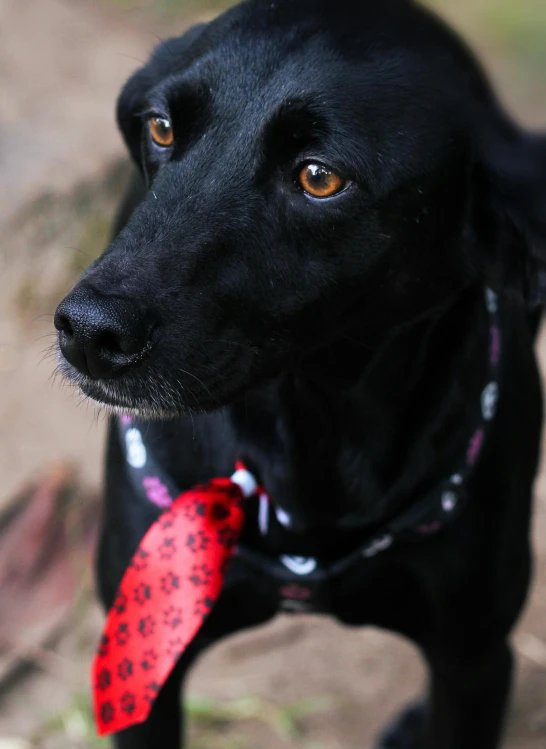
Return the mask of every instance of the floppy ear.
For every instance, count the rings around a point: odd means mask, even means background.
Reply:
[[[489,258],[494,260],[492,270],[490,263],[489,279],[493,285],[514,292],[520,292],[529,306],[534,307],[546,304],[546,136],[526,133],[505,120],[496,121],[494,129],[487,127],[487,134],[478,145],[478,156],[474,184],[474,200],[478,216],[477,226],[481,241],[491,254]]]
[[[194,50],[191,49],[207,24],[199,24],[189,29],[183,36],[165,40],[155,49],[149,62],[142,68],[132,75],[123,88],[117,102],[117,121],[127,146],[138,167],[142,170],[141,157],[141,121],[139,116],[142,111],[147,93],[164,78],[173,73],[184,69],[192,60]],[[194,53],[198,55],[201,50],[196,49]]]

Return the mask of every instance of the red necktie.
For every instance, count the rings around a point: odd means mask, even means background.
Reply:
[[[109,613],[100,646],[93,665],[92,674],[97,729],[100,736],[120,731],[147,719],[157,696],[182,653],[198,632],[222,589],[228,564],[239,538],[243,523],[242,499],[256,489],[254,479],[244,471],[240,471],[231,479],[218,479],[181,495],[148,530],[123,577],[115,602]],[[235,482],[243,474],[242,480]]]

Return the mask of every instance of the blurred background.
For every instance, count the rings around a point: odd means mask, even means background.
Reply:
[[[0,0],[0,612],[0,749],[88,749],[110,745],[95,738],[90,711],[88,669],[103,617],[93,595],[92,553],[100,515],[100,482],[105,420],[52,376],[52,311],[83,269],[106,246],[114,209],[130,173],[113,117],[115,99],[123,82],[163,37],[180,33],[194,21],[210,18],[229,3],[203,0]],[[425,677],[417,655],[407,643],[381,632],[344,630],[323,618],[281,618],[269,627],[236,637],[209,653],[199,663],[189,682],[190,749],[281,749],[288,746],[315,749],[371,747],[375,729],[407,699],[419,693]],[[546,2],[542,0],[430,0],[429,4],[461,31],[482,57],[506,106],[522,124],[546,129]],[[537,483],[535,541],[537,554],[536,579],[529,607],[514,638],[518,659],[518,679],[506,745],[510,749],[543,749],[546,741],[546,485],[542,476]],[[546,351],[544,337],[538,352]]]

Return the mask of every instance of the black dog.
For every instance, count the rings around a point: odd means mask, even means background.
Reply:
[[[155,420],[145,428],[146,446],[173,484],[185,489],[211,477],[229,476],[240,458],[269,492],[275,510],[264,527],[261,510],[250,503],[242,541],[220,600],[163,690],[147,723],[117,734],[119,749],[176,749],[180,744],[179,688],[189,664],[204,647],[233,631],[265,622],[283,608],[327,611],[349,625],[373,624],[404,634],[420,647],[430,667],[430,697],[410,710],[381,740],[378,746],[405,749],[494,749],[500,742],[513,664],[507,639],[524,603],[530,577],[529,520],[541,425],[541,393],[533,345],[543,294],[541,267],[546,233],[546,141],[521,132],[500,109],[480,69],[465,48],[438,20],[409,0],[250,0],[210,23],[160,45],[149,63],[129,80],[119,99],[118,117],[127,145],[143,176],[124,207],[117,238],[60,305],[56,317],[63,371],[89,397],[120,412]],[[107,499],[99,563],[101,593],[107,608],[139,541],[161,510],[135,490],[118,425],[113,420],[108,450]],[[290,601],[285,582],[304,578],[309,599]]]

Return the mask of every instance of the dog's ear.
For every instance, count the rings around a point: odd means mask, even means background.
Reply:
[[[488,254],[487,272],[492,286],[521,294],[529,306],[546,305],[546,136],[526,133],[504,118],[500,119],[484,128],[476,146],[477,156],[474,174],[474,216],[480,242]]]
[[[183,36],[164,40],[154,51],[148,63],[142,68],[132,75],[123,88],[117,102],[117,121],[127,146],[137,166],[141,169],[141,121],[140,116],[147,93],[164,78],[174,72],[182,70],[190,63],[193,52],[194,43],[198,40],[207,24],[199,24],[189,29]]]

